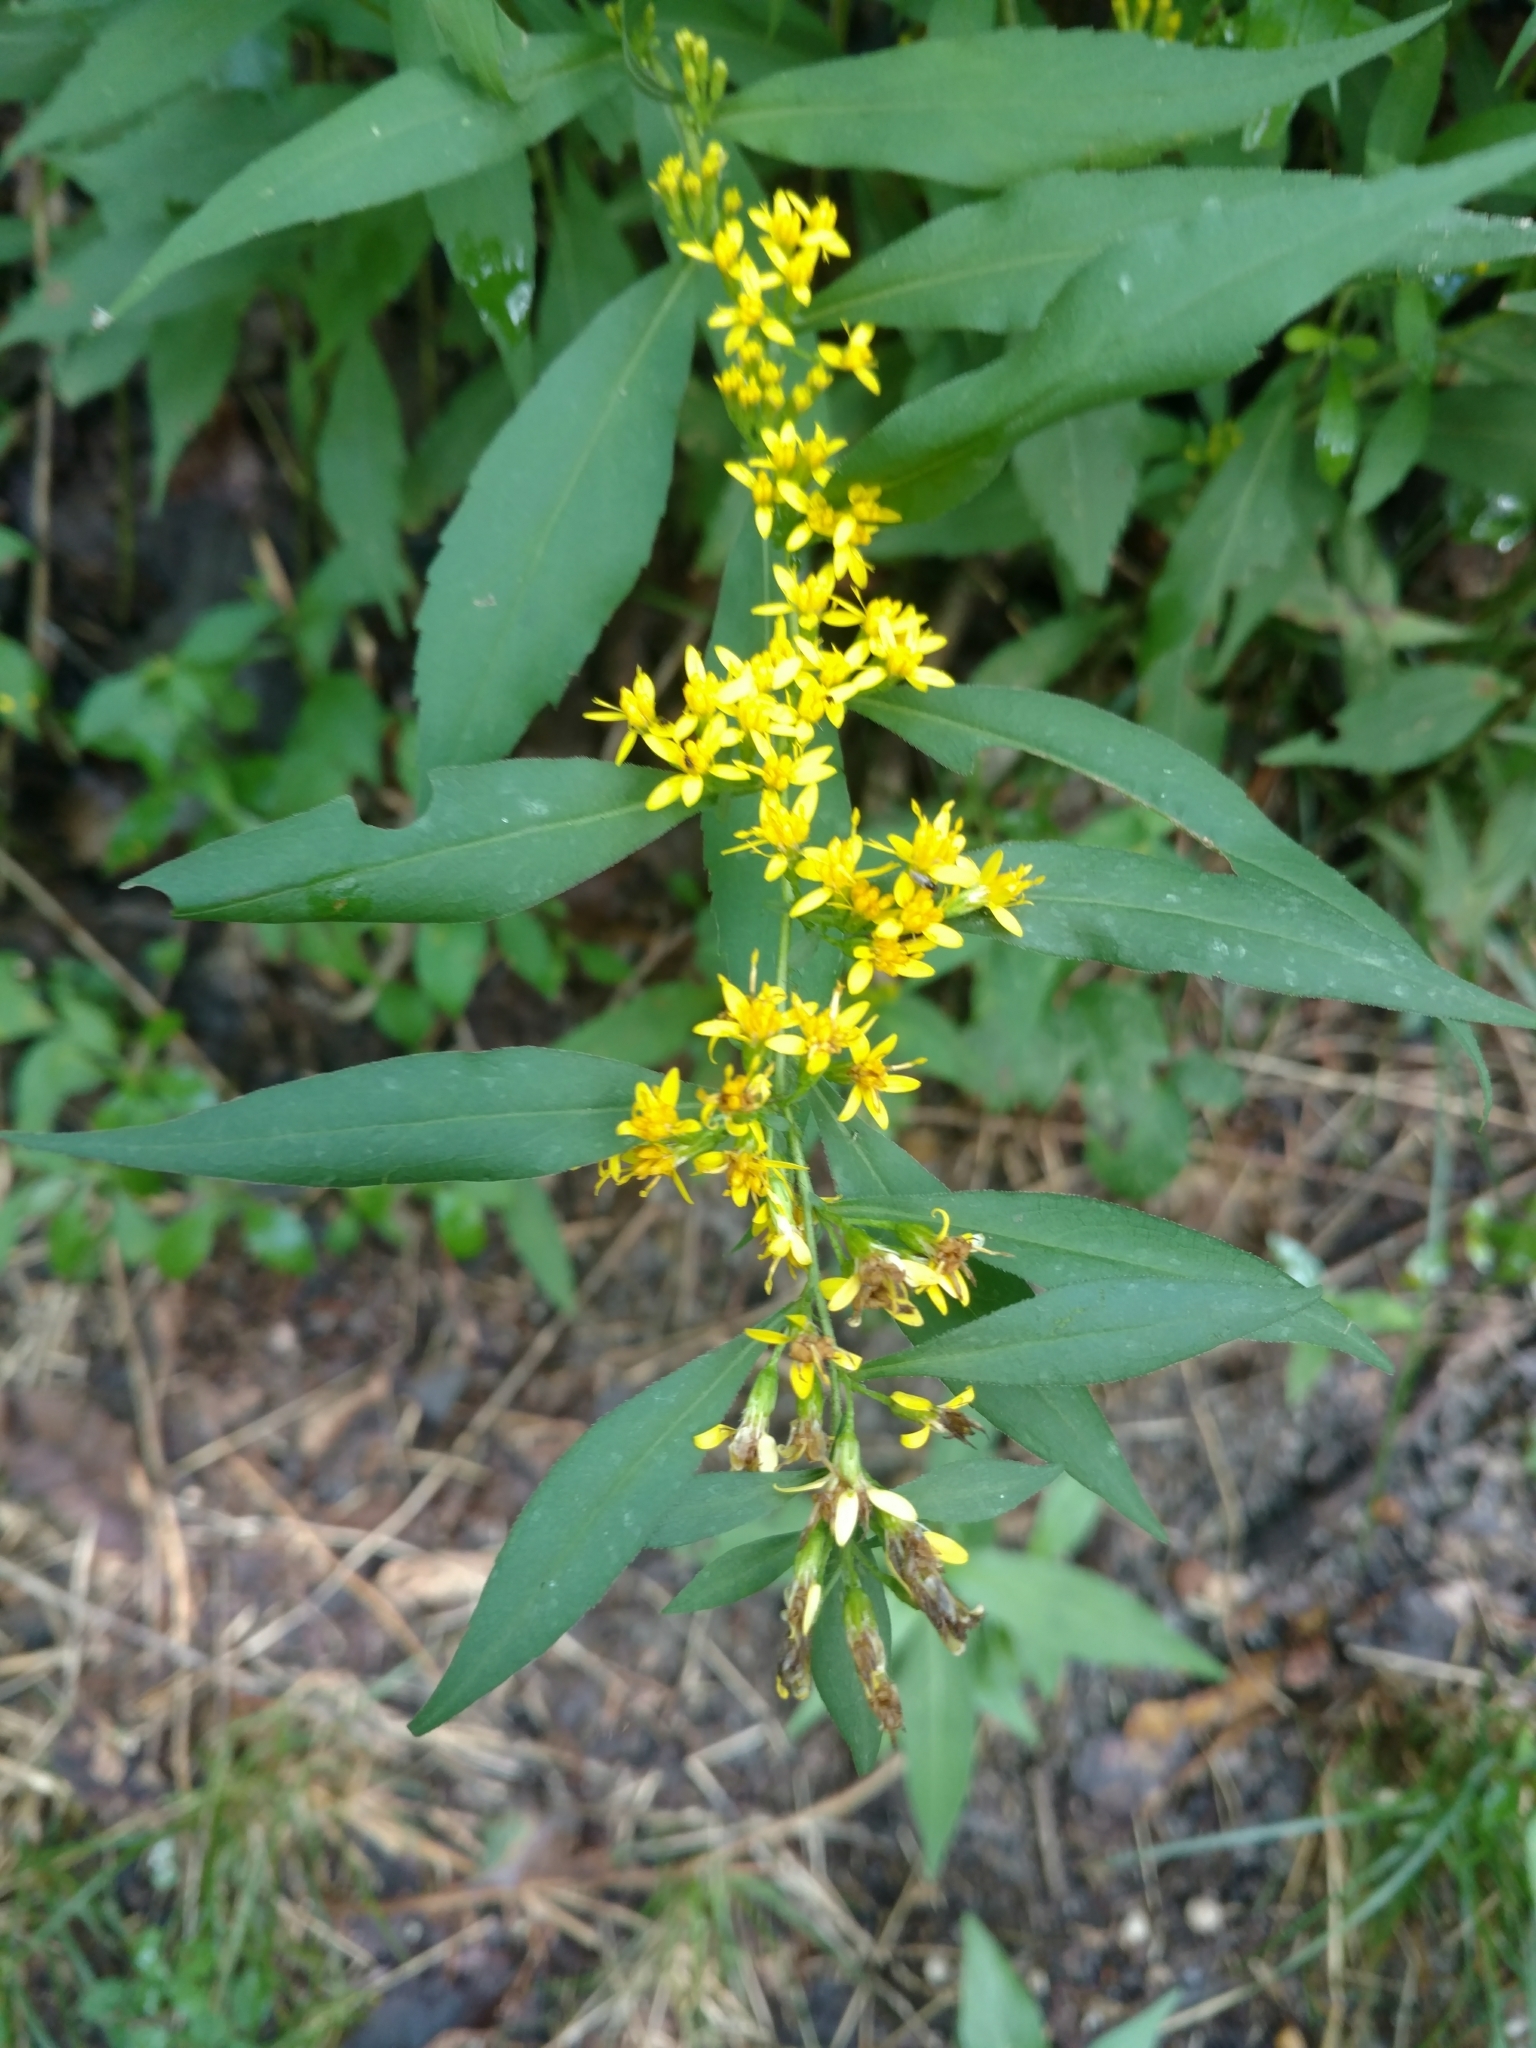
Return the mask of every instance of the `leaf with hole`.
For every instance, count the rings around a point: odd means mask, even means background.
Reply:
[[[240,836],[217,841],[134,878],[169,895],[178,916],[276,923],[316,920],[431,922],[496,918],[552,898],[658,837],[676,821],[676,810],[648,811],[645,800],[660,778],[648,770],[577,758],[524,760],[434,770],[428,779],[432,798],[422,816],[408,826],[388,829],[362,824],[351,798],[338,798],[320,808]]]

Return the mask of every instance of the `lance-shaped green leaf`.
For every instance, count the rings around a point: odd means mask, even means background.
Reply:
[[[558,1461],[515,1520],[447,1672],[410,1726],[420,1736],[443,1724],[538,1656],[587,1612],[645,1545],[659,1506],[679,1492],[698,1460],[691,1436],[720,1416],[746,1376],[758,1347],[737,1338],[661,1379],[594,1423]]]
[[[1031,1466],[1009,1459],[975,1456],[952,1460],[902,1484],[900,1489],[925,1523],[959,1523],[991,1520],[1024,1503],[1061,1474],[1059,1465]]]
[[[981,1386],[1089,1385],[1139,1376],[1234,1340],[1261,1334],[1292,1313],[1273,1288],[1178,1280],[1089,1282],[1018,1302],[932,1338],[915,1354],[894,1354],[866,1364],[860,1377],[877,1378],[920,1371]]]
[[[174,272],[235,246],[297,224],[337,218],[470,176],[536,143],[611,88],[618,75],[618,60],[608,44],[580,35],[530,38],[530,74],[539,80],[518,107],[488,99],[460,77],[438,69],[412,68],[385,80],[238,173],[166,239],[113,310],[120,314]]]
[[[1180,1670],[1218,1681],[1224,1674],[1222,1668],[1201,1646],[1176,1631],[1133,1594],[1098,1573],[1051,1559],[995,1548],[978,1554],[952,1575],[962,1597],[985,1605],[989,1620],[1009,1630],[1041,1690],[1054,1691],[1062,1663],[1071,1658],[1113,1668]]]
[[[1093,259],[1063,287],[1029,340],[983,368],[942,384],[894,411],[852,451],[841,472],[846,479],[881,485],[889,501],[912,518],[928,518],[982,487],[1006,448],[1057,418],[1119,399],[1179,389],[1236,374],[1272,334],[1450,207],[1536,163],[1536,139],[1528,138],[1432,167],[1403,169],[1366,182],[1322,179],[1299,190],[1289,184],[1244,201],[1209,200],[1192,215],[1140,228]]]
[[[1083,773],[1169,817],[1199,840],[1223,852],[1241,879],[1265,880],[1322,904],[1359,928],[1361,948],[1379,949],[1388,962],[1372,1002],[1465,1021],[1532,1026],[1536,1015],[1440,969],[1418,949],[1390,916],[1271,822],[1221,771],[1166,737],[1084,702],[1047,694],[974,684],[964,688],[859,700],[859,709],[953,769],[966,772],[982,746],[1003,745],[1025,750]]]
[[[578,758],[521,760],[431,771],[429,808],[409,826],[388,830],[364,824],[349,796],[239,836],[217,841],[138,876],[135,883],[163,890],[179,916],[261,922],[349,921],[452,922],[487,920],[548,900],[649,843],[677,821],[678,810],[647,811],[646,799],[661,777],[647,770]]]
[[[1062,958],[1098,960],[1151,972],[1193,972],[1286,995],[1326,997],[1420,1013],[1446,998],[1445,979],[1405,934],[1380,933],[1296,888],[1258,876],[1213,875],[1171,857],[1134,855],[1083,844],[1011,843],[1003,848],[1006,865],[1029,861],[1048,877],[1023,919],[1025,947]]]
[[[975,1658],[954,1656],[927,1621],[916,1621],[904,1629],[896,1671],[904,1718],[901,1746],[906,1758],[905,1787],[930,1874],[939,1871],[967,1800],[971,1781],[977,1712]],[[999,2033],[990,2039],[1013,2044],[1019,2037]],[[1042,2033],[1039,2048],[1047,2047]]]
[[[819,296],[813,309],[817,324],[861,320],[907,329],[947,328],[1000,333],[1032,329],[1066,282],[1098,254],[1145,225],[1186,218],[1211,201],[1223,206],[1283,192],[1309,193],[1334,182],[1317,174],[1261,169],[1159,168],[1141,170],[1056,172],[1025,182],[989,200],[951,208],[842,274]],[[1416,230],[1392,251],[1371,252],[1374,268],[1446,269],[1461,263],[1515,261],[1536,252],[1536,230],[1528,222],[1451,211]]]
[[[1243,1289],[1270,1286],[1292,1319],[1275,1335],[1289,1341],[1316,1341],[1389,1371],[1392,1363],[1375,1342],[1332,1306],[1309,1293],[1274,1266],[1219,1239],[1126,1206],[1083,1196],[999,1191],[948,1191],[889,1137],[873,1129],[838,1125],[835,1133],[819,1118],[825,1151],[841,1196],[838,1213],[847,1222],[878,1234],[883,1223],[905,1222],[933,1228],[935,1208],[943,1208],[953,1229],[982,1234],[989,1253],[1006,1263],[994,1269],[987,1260],[977,1270],[1052,1290],[1098,1280],[1162,1277],[1225,1283]],[[1010,1428],[1007,1432],[1037,1450],[1032,1440]]]
[[[558,699],[650,554],[671,478],[676,420],[692,352],[696,286],[690,267],[681,264],[654,271],[612,301],[554,362],[485,452],[434,560],[422,609],[416,679],[422,760],[429,766],[494,759],[514,746],[539,708]]]
[[[637,1081],[651,1078],[643,1068],[581,1054],[528,1046],[476,1053],[425,1054],[374,1062],[269,1088],[159,1125],[68,1134],[26,1134],[27,1149],[101,1160],[128,1168],[289,1185],[340,1186],[449,1181],[530,1179],[589,1163],[615,1149],[615,1124],[627,1114]]]
[[[223,0],[211,7],[206,0],[137,0],[137,4],[119,10],[97,30],[77,66],[8,148],[6,163],[72,138],[119,125],[205,75],[218,58],[237,41],[260,30],[285,9],[288,0]]]
[[[1400,672],[1386,687],[1346,704],[1336,716],[1337,737],[1305,734],[1266,752],[1262,759],[1270,764],[1335,766],[1378,775],[1399,774],[1438,760],[1473,736],[1514,693],[1516,685],[1493,669],[1466,664],[1435,663]]]
[[[791,1569],[800,1540],[799,1535],[788,1533],[734,1546],[708,1562],[669,1603],[666,1613],[691,1613],[733,1603],[769,1586]]]
[[[998,188],[1037,173],[1074,164],[1123,162],[1238,127],[1252,117],[1376,58],[1435,18],[1422,16],[1413,22],[1334,42],[1263,53],[1204,50],[1138,36],[1017,29],[968,37],[934,38],[763,79],[725,104],[717,124],[728,140],[802,164],[891,170],[975,188]]]

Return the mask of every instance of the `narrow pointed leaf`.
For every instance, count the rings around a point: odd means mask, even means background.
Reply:
[[[643,1069],[578,1053],[516,1047],[479,1053],[424,1054],[380,1061],[259,1090],[242,1098],[157,1125],[71,1134],[27,1134],[27,1149],[101,1160],[129,1168],[281,1184],[325,1187],[447,1181],[530,1179],[589,1163],[615,1149],[615,1124],[626,1115]]]
[[[560,1459],[516,1518],[449,1669],[410,1726],[420,1736],[443,1724],[539,1655],[588,1611],[644,1546],[658,1507],[683,1487],[698,1458],[691,1436],[728,1406],[751,1366],[756,1346],[738,1338],[664,1377],[594,1423]]]
[[[997,188],[1042,171],[1078,163],[1123,161],[1227,130],[1378,57],[1436,17],[1343,40],[1262,53],[1206,50],[1129,35],[1015,29],[969,37],[935,38],[778,74],[726,102],[717,124],[727,140],[803,164],[891,170],[970,187]]]
[[[1171,818],[1194,837],[1224,853],[1241,879],[1259,879],[1299,892],[1360,927],[1362,947],[1378,948],[1392,962],[1372,1002],[1475,1022],[1533,1025],[1536,1015],[1439,969],[1385,912],[1267,819],[1221,771],[1165,737],[1091,705],[1053,695],[974,685],[925,695],[862,700],[859,709],[955,770],[965,773],[983,745],[1013,746],[1075,769]]]
[[[1013,1968],[1007,1954],[978,1917],[967,1912],[962,1918],[961,1933],[962,1942],[957,2039],[960,2048],[1029,2048],[1048,2048],[1049,2038],[1040,2008]]]
[[[695,1613],[738,1601],[769,1586],[791,1569],[800,1540],[796,1533],[788,1533],[737,1545],[710,1560],[668,1604],[666,1613]]]
[[[485,97],[460,77],[438,69],[410,69],[388,78],[241,171],[166,239],[113,310],[120,314],[177,270],[280,229],[362,211],[471,175],[536,143],[609,89],[619,76],[618,61],[609,45],[581,35],[531,38],[543,66],[543,80],[517,108]]]
[[[994,1549],[978,1554],[953,1574],[963,1597],[984,1604],[990,1620],[1006,1628],[1021,1648],[1026,1648],[1041,1690],[1054,1691],[1061,1663],[1072,1658],[1109,1668],[1175,1670],[1216,1681],[1224,1677],[1223,1667],[1199,1645],[1164,1622],[1150,1607],[1113,1581],[1085,1568],[1024,1553]]]
[[[496,437],[477,468],[433,564],[421,616],[416,682],[422,759],[428,767],[494,759],[514,746],[537,711],[558,699],[648,558],[670,485],[676,420],[692,352],[696,285],[687,265],[653,271],[611,302],[558,358]]]
[[[874,1378],[922,1372],[984,1386],[1088,1385],[1139,1376],[1242,1337],[1259,1335],[1288,1315],[1287,1307],[1267,1285],[1247,1290],[1227,1284],[1179,1280],[1138,1280],[1069,1286],[1008,1306],[925,1343],[917,1353],[897,1353],[866,1364],[861,1377]]]
[[[1003,849],[1008,865],[1027,859],[1049,877],[1024,917],[1024,946],[1056,957],[1099,960],[1151,972],[1189,972],[1293,996],[1325,997],[1421,1013],[1448,999],[1445,977],[1405,935],[1382,934],[1294,887],[1257,876],[1212,875],[1178,860],[1059,842],[1011,843]]]
[[[1363,182],[1321,178],[1301,192],[1289,185],[1230,205],[1213,198],[1192,215],[1143,227],[1094,258],[1060,291],[1029,341],[986,366],[940,385],[888,415],[852,452],[842,474],[881,487],[889,501],[911,518],[929,518],[982,487],[1006,448],[1058,418],[1117,400],[1180,389],[1237,374],[1275,332],[1440,215],[1446,207],[1498,186],[1536,162],[1536,139],[1528,138],[1431,167],[1403,169]]]
[[[9,147],[7,161],[124,122],[201,78],[233,43],[262,29],[286,8],[287,0],[196,0],[138,0],[137,4],[118,10],[94,35],[80,62]]]
[[[1223,206],[1288,191],[1310,193],[1331,182],[1318,174],[1259,169],[1158,168],[1128,171],[1060,171],[1029,180],[991,199],[949,209],[843,273],[817,298],[814,311],[818,326],[845,319],[907,329],[949,328],[1001,334],[1033,328],[1069,279],[1100,253],[1147,224],[1188,218],[1211,200]],[[1469,268],[1474,262],[1516,261],[1536,252],[1536,229],[1526,222],[1451,210],[1415,230],[1391,251],[1372,251],[1372,268]]]
[[[388,830],[364,824],[349,797],[245,834],[213,843],[134,878],[137,885],[162,889],[180,916],[260,922],[346,921],[454,922],[488,920],[550,899],[650,842],[676,822],[678,810],[647,811],[646,798],[661,777],[645,770],[582,759],[537,759],[431,771],[431,804],[412,825]]]
[[[972,1658],[953,1655],[933,1628],[920,1619],[906,1631],[897,1673],[905,1723],[899,1743],[906,1757],[905,1788],[930,1875],[938,1873],[968,1799],[972,1776],[977,1715]]]

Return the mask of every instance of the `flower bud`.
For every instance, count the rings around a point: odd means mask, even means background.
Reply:
[[[778,1447],[768,1430],[779,1391],[778,1364],[771,1362],[762,1367],[754,1379],[741,1419],[730,1444],[729,1459],[732,1470],[756,1470],[771,1472],[777,1470],[779,1461]]]
[[[814,1520],[807,1528],[798,1550],[783,1613],[789,1637],[775,1677],[779,1697],[803,1700],[810,1694],[810,1636],[820,1609],[824,1589],[823,1578],[830,1549],[828,1533],[824,1524]]]

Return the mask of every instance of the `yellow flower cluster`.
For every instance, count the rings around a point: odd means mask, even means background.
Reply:
[[[809,416],[840,373],[879,393],[872,327],[851,326],[839,342],[822,342],[803,320],[819,264],[849,254],[832,201],[783,190],[750,209],[725,182],[726,153],[701,133],[723,85],[701,39],[678,37],[685,82],[687,154],[667,159],[654,184],[681,253],[716,270],[732,294],[710,317],[725,362],[716,381],[745,446],[726,473],[746,491],[779,596],[759,606],[766,644],[756,653],[686,650],[679,704],[664,706],[645,671],[586,716],[619,727],[618,761],[641,746],[667,770],[648,799],[652,809],[756,793],[756,821],[736,831],[733,852],[757,855],[781,903],[779,962],[773,978],[721,979],[722,1010],[696,1029],[724,1070],[685,1104],[680,1069],[637,1087],[630,1115],[616,1129],[628,1146],[603,1163],[599,1183],[672,1183],[690,1200],[684,1177],[718,1177],[728,1198],[750,1215],[770,1288],[785,1263],[802,1283],[780,1324],[747,1333],[766,1347],[739,1417],[699,1433],[699,1449],[728,1448],[732,1468],[769,1471],[801,1461],[820,1469],[801,1487],[815,1498],[785,1604],[789,1639],[779,1671],[780,1694],[805,1698],[810,1682],[810,1637],[837,1559],[854,1539],[883,1546],[885,1573],[957,1653],[980,1616],[945,1585],[943,1565],[965,1560],[960,1545],[921,1526],[905,1497],[869,1481],[854,1422],[857,1395],[896,1415],[907,1448],[973,1432],[970,1388],[941,1402],[860,1382],[860,1358],[836,1341],[831,1318],[877,1309],[908,1325],[970,1299],[970,1258],[985,1247],[978,1236],[904,1224],[875,1235],[848,1225],[812,1191],[800,1129],[808,1096],[825,1085],[842,1098],[837,1115],[889,1125],[887,1098],[919,1086],[879,1023],[875,984],[931,975],[930,953],[963,945],[959,921],[985,911],[1012,935],[1037,877],[994,852],[978,862],[951,802],[883,839],[862,837],[857,812],[846,835],[813,840],[820,787],[838,774],[836,742],[849,703],[870,690],[951,688],[934,659],[946,643],[912,605],[869,593],[868,545],[896,516],[874,487],[839,483],[835,464],[847,444]],[[887,1730],[900,1727],[900,1708],[869,1598],[852,1566],[836,1570],[848,1643],[871,1706]],[[807,925],[841,954],[844,966],[827,1000],[813,1000],[789,987],[790,933]],[[773,1428],[786,1377],[795,1419],[781,1444]]]
[[[1155,40],[1172,41],[1177,39],[1182,25],[1182,11],[1170,0],[1112,0],[1115,23],[1120,31],[1130,33],[1149,33]]]

